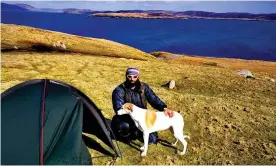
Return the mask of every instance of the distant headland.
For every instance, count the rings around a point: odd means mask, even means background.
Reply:
[[[225,19],[248,20],[271,21],[276,21],[276,13],[261,14],[243,13],[220,13],[201,11],[178,11],[156,10],[130,10],[108,11],[98,11],[87,9],[78,9],[72,8],[62,9],[40,8],[36,8],[29,5],[23,4],[13,4],[1,3],[1,11],[32,11],[47,12],[62,13],[79,14],[83,14],[88,15],[91,17],[99,17],[122,18],[127,18],[150,19]]]
[[[171,11],[157,10],[155,11],[126,11],[106,12],[99,12],[91,14],[90,15],[90,16],[95,17],[101,17],[122,18],[132,18],[153,19],[227,19],[246,20],[254,20],[267,21],[276,20],[276,13],[270,14],[261,14],[241,13],[216,13],[212,12],[196,11],[187,11],[179,12]]]

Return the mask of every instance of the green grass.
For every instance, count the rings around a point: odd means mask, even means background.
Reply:
[[[149,84],[155,92],[172,110],[179,111],[184,116],[185,122],[185,134],[190,136],[187,153],[183,156],[176,155],[175,149],[160,144],[150,146],[147,157],[141,159],[139,151],[123,143],[119,143],[121,149],[123,153],[123,159],[117,159],[115,164],[190,164],[275,164],[275,160],[276,148],[275,144],[276,132],[275,128],[276,122],[276,92],[275,94],[276,84],[268,80],[257,80],[241,78],[236,75],[236,70],[211,66],[176,64],[172,64],[165,61],[155,60],[148,61],[136,60],[127,60],[118,58],[90,56],[79,54],[53,53],[16,52],[6,52],[1,54],[2,62],[1,92],[21,82],[33,79],[40,79],[45,78],[63,81],[72,85],[84,92],[102,111],[105,117],[111,119],[114,114],[112,107],[111,96],[113,89],[123,81],[126,68],[130,66],[137,66],[141,71],[141,80]],[[169,142],[173,142],[174,138],[169,131],[162,131],[158,133],[160,138]],[[176,88],[172,90],[161,87],[161,85],[172,79],[176,80]],[[97,158],[93,160],[94,164],[109,164],[113,160],[109,157],[104,158]],[[276,77],[276,74],[272,75],[264,72],[255,72],[254,74],[258,77],[272,76]],[[90,149],[91,156],[98,156],[102,155],[101,153]],[[178,149],[182,148],[182,145],[178,144]],[[141,144],[138,140],[136,144]]]

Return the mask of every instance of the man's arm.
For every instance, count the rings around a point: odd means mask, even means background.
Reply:
[[[164,108],[167,108],[167,106],[153,91],[148,85],[144,83],[145,87],[145,95],[147,100],[152,107],[160,111],[164,111]]]
[[[116,114],[118,110],[122,108],[123,104],[125,104],[124,97],[124,90],[121,88],[118,87],[113,91],[112,96],[112,100],[113,108],[115,112]]]
[[[172,116],[174,115],[172,110],[168,109],[166,104],[159,98],[147,84],[145,84],[145,94],[148,101],[152,107],[160,111],[164,111],[165,115],[170,117],[174,117]]]

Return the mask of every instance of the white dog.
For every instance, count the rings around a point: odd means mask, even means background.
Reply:
[[[183,134],[184,123],[183,118],[178,112],[174,112],[174,116],[170,118],[163,113],[165,112],[159,112],[151,111],[144,109],[138,107],[133,104],[129,103],[127,103],[123,105],[122,109],[118,110],[117,115],[129,114],[134,121],[136,125],[143,133],[144,144],[140,149],[144,151],[141,154],[141,156],[146,156],[148,147],[148,144],[149,134],[156,131],[163,130],[167,129],[171,127],[173,128],[173,132],[176,139],[176,142],[172,144],[175,147],[179,139],[182,142],[183,146],[183,150],[180,154],[180,155],[184,155],[186,151],[187,145],[187,141],[184,139],[186,138],[190,139],[190,137]]]

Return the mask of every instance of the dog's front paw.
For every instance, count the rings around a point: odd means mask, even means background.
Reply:
[[[141,155],[143,157],[147,156],[146,155],[146,152],[142,152]]]
[[[144,150],[144,146],[143,146],[139,148],[141,149],[140,150],[144,151],[142,150]]]

